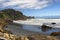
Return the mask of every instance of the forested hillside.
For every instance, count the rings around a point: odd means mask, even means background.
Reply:
[[[1,10],[0,13],[0,18],[2,18],[12,20],[20,20],[18,19],[22,20],[27,19],[27,16],[23,15],[23,13],[19,11],[17,11],[13,9],[4,9],[6,10]]]

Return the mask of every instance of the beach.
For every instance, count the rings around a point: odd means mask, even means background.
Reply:
[[[18,24],[13,23],[13,24],[6,25],[8,26],[4,29],[12,32],[12,34],[19,36],[28,36],[34,38],[36,40],[44,40],[42,39],[46,40],[50,39],[48,40],[54,40],[52,39],[56,40],[60,40],[60,39],[53,36],[45,35],[42,34],[38,32],[31,31],[23,29],[21,28],[24,26],[21,26]]]
[[[16,35],[20,35],[21,37],[21,35],[26,36],[33,35],[40,34],[40,33],[32,31],[24,30],[23,27],[20,26],[16,24],[14,25],[9,25],[11,24],[7,25],[8,27],[4,29],[10,31],[14,34]]]

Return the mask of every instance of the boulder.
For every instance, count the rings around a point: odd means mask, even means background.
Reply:
[[[60,36],[60,32],[54,32],[49,35],[53,36]]]
[[[57,24],[53,22],[53,23],[50,24]]]
[[[41,29],[43,30],[41,31],[47,31],[48,30],[53,28],[45,25],[42,25]]]

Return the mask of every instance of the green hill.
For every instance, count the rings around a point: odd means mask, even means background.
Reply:
[[[0,13],[0,18],[2,18],[12,20],[24,20],[28,18],[27,16],[23,15],[23,13],[19,11],[17,11],[13,9],[4,9],[6,10],[1,10]]]

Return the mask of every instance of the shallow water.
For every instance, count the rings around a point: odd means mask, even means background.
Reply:
[[[46,31],[45,32],[41,30],[41,26],[37,26],[31,25],[23,25],[23,29],[31,31],[38,32],[44,34],[48,34],[48,35],[52,33],[53,32],[59,32],[60,30],[60,28],[53,28]]]
[[[22,30],[24,31],[24,30],[27,30],[27,31],[32,31],[32,32],[41,33],[42,34],[50,35],[52,32],[59,32],[60,31],[60,28],[52,28],[52,29],[49,29],[45,31],[42,31],[41,26],[37,26],[37,25],[22,25],[22,28],[20,24],[17,25],[17,24],[11,24],[11,25],[8,25],[8,27],[6,28],[4,28],[15,33],[17,33],[20,34]],[[23,32],[22,32],[23,35]],[[23,29],[25,29],[23,30]],[[24,32],[24,33],[26,33]]]

